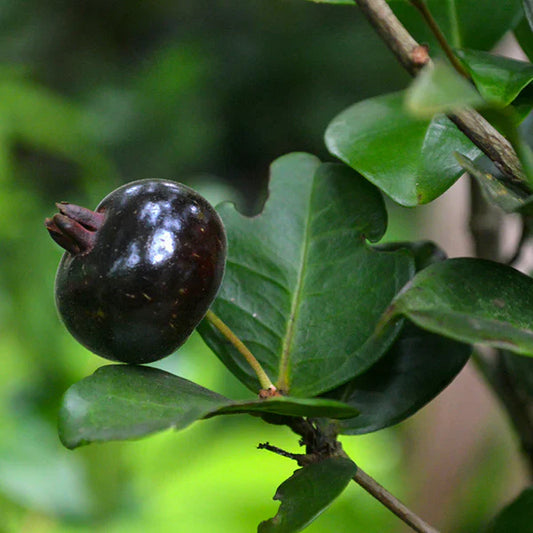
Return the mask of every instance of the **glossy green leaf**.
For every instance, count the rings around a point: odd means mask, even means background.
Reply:
[[[365,238],[378,241],[386,229],[386,211],[379,191],[348,167],[332,164],[322,164],[313,156],[295,153],[279,158],[271,167],[270,195],[262,213],[252,219],[241,215],[231,205],[223,205],[219,210],[228,234],[228,257],[225,279],[212,308],[251,350],[278,388],[298,397],[312,396],[339,385],[365,369],[383,353],[393,341],[396,331],[389,331],[377,340],[372,336],[377,320],[397,292],[413,274],[413,260],[405,249],[394,253],[377,252],[365,243]],[[256,377],[240,355],[205,319],[198,329],[208,344],[235,375],[254,391],[260,389]]]
[[[341,457],[329,457],[318,463],[311,464],[295,472],[290,478],[280,485],[274,497],[275,500],[280,500],[281,504],[278,512],[275,517],[260,524],[258,528],[258,533],[294,533],[302,530],[320,515],[342,492],[356,473],[357,467],[351,460]]]
[[[407,249],[413,255],[415,262],[415,270],[417,271],[421,270],[434,263],[445,260],[447,257],[446,253],[437,245],[431,241],[424,240],[420,241],[411,241],[391,242],[377,245],[373,248],[384,251],[396,251],[400,249]]]
[[[516,499],[502,510],[488,528],[486,533],[524,533],[532,531],[533,521],[533,487],[529,487],[522,492]]]
[[[470,83],[444,62],[438,60],[433,64],[426,66],[412,82],[406,93],[405,103],[412,116],[431,119],[436,113],[448,113],[468,106],[476,108],[487,104]]]
[[[228,405],[212,412],[210,416],[226,414],[243,414],[266,413],[280,415],[319,418],[324,418],[343,419],[358,415],[359,411],[354,407],[343,402],[318,398],[309,399],[288,397],[287,396],[262,400],[246,401],[233,401]]]
[[[368,370],[329,396],[343,401],[358,408],[360,415],[356,418],[338,421],[337,425],[341,433],[352,434],[368,433],[398,423],[412,415],[439,394],[455,378],[467,361],[472,350],[471,346],[423,330],[407,322],[400,335],[388,352]]]
[[[477,157],[480,152],[446,117],[439,115],[430,120],[413,118],[404,106],[404,93],[395,93],[369,99],[356,104],[344,111],[331,122],[326,131],[326,143],[330,152],[359,172],[401,205],[410,206],[427,203],[441,195],[459,178],[464,171],[452,155],[457,151],[471,158]]]
[[[134,439],[168,428],[182,429],[215,410],[228,404],[229,400],[222,396],[187,380],[153,368],[123,365],[112,365],[102,367],[93,374],[70,387],[65,394],[60,412],[59,425],[60,439],[66,447],[71,448],[97,441]]]
[[[533,67],[530,63],[492,54],[486,52],[464,49],[456,52],[484,99],[493,104],[505,107],[515,100],[518,95],[533,81]]]
[[[233,401],[180,377],[151,367],[123,365],[109,365],[99,369],[92,375],[70,387],[65,395],[60,413],[59,431],[61,440],[66,447],[73,448],[91,442],[134,439],[166,429],[182,429],[199,419],[218,415],[244,413],[266,413],[290,416],[302,416],[336,418],[346,418],[357,415],[358,409],[338,401],[325,399],[292,399],[287,397],[248,401]]]
[[[508,266],[487,260],[468,258],[459,258],[436,263],[418,273],[397,297],[383,318],[378,329],[390,327],[400,315],[405,316],[422,328],[460,341],[472,343],[481,343],[525,355],[533,356],[533,279]]]
[[[470,48],[482,50],[490,50],[508,31],[513,29],[523,15],[521,0],[485,0],[481,3],[477,0],[426,0],[426,4],[448,41],[455,48]],[[439,45],[417,10],[406,0],[391,2],[391,7],[410,32],[419,42],[428,43],[432,56],[441,53]]]
[[[525,207],[526,196],[519,191],[511,189],[504,183],[491,174],[483,171],[477,167],[471,160],[461,154],[457,153],[454,155],[462,167],[466,171],[478,182],[487,201],[496,205],[501,208],[504,212],[509,213],[515,212]]]

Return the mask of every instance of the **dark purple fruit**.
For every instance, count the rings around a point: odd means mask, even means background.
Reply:
[[[108,359],[130,363],[147,363],[166,357],[184,342],[204,316],[216,295],[224,273],[226,249],[225,232],[221,221],[215,210],[203,197],[184,185],[166,180],[140,180],[120,187],[103,199],[94,212],[68,203],[57,204],[59,213],[44,222],[52,237],[67,250],[58,267],[55,290],[57,309],[68,330],[79,342],[95,353]]]

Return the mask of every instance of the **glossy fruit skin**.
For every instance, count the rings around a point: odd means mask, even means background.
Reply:
[[[91,248],[80,253],[65,252],[58,267],[55,289],[57,309],[66,327],[79,342],[96,354],[115,361],[137,364],[155,361],[170,354],[185,341],[204,316],[216,295],[224,274],[226,251],[226,239],[223,224],[213,207],[195,191],[179,183],[163,180],[140,180],[120,187],[104,198],[95,211],[106,215]]]

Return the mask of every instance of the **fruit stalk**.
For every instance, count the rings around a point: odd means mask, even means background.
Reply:
[[[212,311],[208,310],[206,315],[206,319],[228,340],[233,344],[233,345],[246,360],[256,374],[262,389],[259,396],[268,397],[279,395],[277,389],[273,384],[268,376],[256,358],[244,344],[222,320]]]

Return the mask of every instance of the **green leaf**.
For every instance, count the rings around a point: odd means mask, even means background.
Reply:
[[[484,344],[521,354],[533,356],[533,279],[508,266],[487,260],[468,258],[459,258],[436,263],[418,273],[397,297],[385,315],[378,329],[390,327],[400,315],[404,315],[420,327],[433,332],[464,342]]]
[[[263,400],[232,402],[228,405],[212,412],[209,416],[228,414],[243,414],[266,413],[279,415],[320,418],[328,417],[326,418],[343,419],[358,415],[359,411],[355,407],[351,406],[344,402],[319,398],[305,399],[289,397],[284,396]]]
[[[481,51],[464,49],[455,51],[469,73],[483,98],[494,105],[505,107],[515,100],[524,89],[529,86],[533,78],[533,67],[530,63],[496,55]]]
[[[461,154],[457,153],[454,155],[464,170],[468,172],[478,183],[487,201],[496,205],[501,208],[504,212],[509,213],[515,212],[525,207],[525,203],[526,199],[524,193],[516,191],[510,188],[504,183],[491,174],[483,171],[475,166],[474,162]]]
[[[466,79],[461,76],[453,69],[445,63],[437,60],[434,64],[426,66],[412,82],[406,93],[405,103],[410,113],[415,117],[431,119],[436,113],[448,113],[468,106],[475,107],[486,105],[485,101]]]
[[[415,261],[415,270],[417,271],[421,270],[434,263],[445,260],[447,257],[446,253],[437,245],[431,241],[424,240],[420,241],[410,241],[392,242],[375,245],[375,249],[386,251],[396,251],[400,249],[408,249],[413,256]]]
[[[59,435],[62,442],[67,448],[74,448],[91,442],[133,439],[169,428],[182,429],[220,407],[227,405],[231,401],[224,397],[187,380],[153,368],[123,365],[108,365],[100,368],[92,375],[71,386],[65,394],[60,412],[59,423]]]
[[[356,473],[357,467],[351,460],[341,457],[329,457],[320,462],[308,465],[296,471],[290,478],[280,485],[274,497],[275,500],[280,500],[281,504],[277,515],[269,520],[261,523],[258,528],[258,533],[294,533],[302,530],[320,515],[342,492]]]
[[[182,429],[199,419],[218,415],[244,413],[267,413],[290,416],[345,418],[356,416],[358,412],[356,408],[335,400],[321,399],[295,399],[286,397],[249,401],[233,401],[185,379],[151,367],[122,365],[110,365],[98,369],[95,373],[69,388],[65,395],[60,413],[60,437],[65,446],[72,448],[92,442],[103,441],[133,439],[166,429]]]
[[[327,129],[325,139],[329,151],[363,175],[401,205],[412,206],[429,202],[442,195],[464,172],[452,154],[457,151],[475,159],[481,152],[445,117],[438,115],[429,121],[412,117],[405,108],[403,92],[372,98],[358,103],[344,111],[331,122]]]
[[[513,29],[523,15],[521,0],[483,0],[482,4],[477,0],[426,0],[429,9],[450,44],[456,48],[469,48],[483,50],[490,50],[508,31]],[[417,10],[405,0],[391,3],[391,7],[410,32],[420,42],[429,44],[432,55],[439,52],[440,48],[438,43]]]
[[[487,529],[487,533],[508,533],[512,532],[521,533],[525,533],[531,531],[532,524],[533,496],[533,487],[529,487],[522,492],[514,501],[504,508]]]
[[[239,214],[234,207],[226,204],[219,208],[228,236],[228,257],[225,279],[212,309],[251,350],[278,388],[298,397],[313,396],[339,385],[362,371],[383,354],[395,337],[397,331],[387,331],[383,337],[372,337],[377,320],[397,292],[413,274],[413,260],[405,250],[389,253],[376,251],[366,244],[365,239],[380,240],[386,228],[386,213],[380,192],[348,167],[332,164],[322,164],[313,156],[298,153],[284,156],[273,163],[271,170],[270,196],[262,213],[252,219]],[[198,328],[204,339],[232,372],[254,391],[260,390],[257,379],[242,357],[205,319]]]
[[[359,409],[360,415],[356,418],[338,421],[337,426],[342,434],[362,434],[378,430],[400,422],[412,415],[439,394],[455,377],[466,363],[472,350],[471,346],[425,331],[411,324],[407,323],[399,337],[388,352],[367,371],[328,396],[339,399]]]

